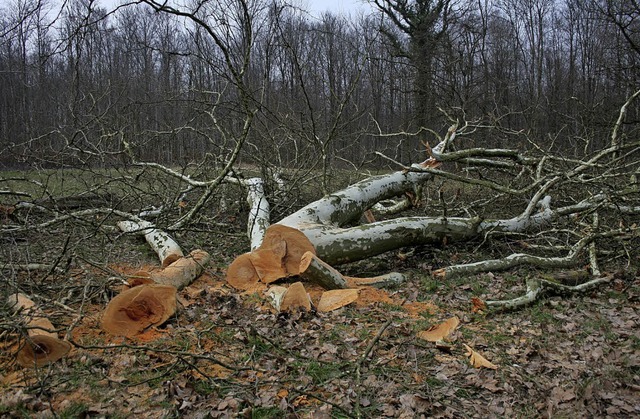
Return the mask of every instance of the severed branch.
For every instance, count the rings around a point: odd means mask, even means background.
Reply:
[[[533,303],[544,295],[554,293],[552,294],[569,295],[575,293],[585,292],[595,288],[602,284],[607,283],[612,279],[612,276],[606,276],[604,277],[599,277],[587,282],[574,286],[565,285],[545,279],[535,278],[528,279],[526,284],[527,290],[523,296],[508,300],[501,300],[485,301],[485,304],[490,307],[495,307],[502,310],[513,310]]]
[[[454,265],[436,270],[431,274],[436,278],[441,279],[471,275],[484,272],[499,271],[505,270],[522,265],[530,265],[543,268],[567,268],[575,266],[578,262],[578,258],[582,250],[596,238],[615,237],[620,237],[625,236],[629,233],[618,231],[612,231],[604,233],[595,233],[584,237],[572,246],[568,254],[562,257],[548,257],[519,253],[512,254],[504,258],[500,259],[487,260],[471,263]]]

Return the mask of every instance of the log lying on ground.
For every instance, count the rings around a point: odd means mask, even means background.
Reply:
[[[40,367],[55,362],[63,357],[70,351],[71,347],[69,343],[58,338],[52,323],[45,317],[40,314],[34,302],[25,295],[20,293],[9,296],[8,303],[18,314],[30,316],[27,322],[28,332],[28,337],[17,353],[17,360],[18,364],[24,367]]]
[[[397,272],[393,272],[379,276],[362,278],[345,276],[330,265],[323,261],[316,255],[310,252],[303,254],[300,265],[300,277],[306,280],[317,284],[328,290],[353,288],[357,288],[366,286],[383,287],[398,284],[405,281],[405,276]]]
[[[189,255],[179,259],[160,271],[150,273],[149,278],[155,283],[145,283],[147,278],[141,277],[136,277],[129,284],[134,287],[124,291],[110,301],[102,317],[102,329],[113,335],[130,337],[142,332],[150,327],[160,326],[176,312],[177,301],[176,303],[177,290],[186,286],[201,275],[210,260],[210,255],[202,250],[194,250]],[[133,286],[135,282],[142,283],[141,285]]]
[[[577,293],[582,293],[593,289],[603,284],[611,281],[612,276],[604,276],[592,279],[578,285],[572,286],[562,284],[539,278],[532,278],[526,281],[526,293],[522,296],[507,300],[501,300],[485,301],[485,305],[501,310],[512,310],[532,304],[541,297],[546,294],[569,295]]]
[[[176,312],[177,304],[177,290],[174,286],[155,284],[145,284],[124,291],[110,301],[102,317],[101,326],[103,330],[112,335],[130,337],[143,332],[148,328],[161,325]]]
[[[136,232],[144,235],[146,240],[159,257],[160,263],[164,268],[184,256],[180,246],[166,233],[160,230],[156,229],[152,223],[142,220],[138,221],[121,221],[116,224],[123,231],[129,233]]]

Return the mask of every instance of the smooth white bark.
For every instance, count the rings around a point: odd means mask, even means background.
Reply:
[[[156,228],[153,224],[147,221],[132,221],[126,220],[117,222],[117,225],[123,232],[144,234],[146,240],[153,250],[156,252],[163,267],[184,256],[183,252],[177,242],[165,232]]]

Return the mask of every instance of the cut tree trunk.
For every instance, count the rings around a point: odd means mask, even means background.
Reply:
[[[49,363],[55,362],[63,357],[70,351],[71,347],[70,343],[63,340],[59,339],[54,327],[52,323],[40,313],[34,302],[24,294],[18,293],[9,296],[8,301],[9,306],[15,310],[17,314],[28,316],[27,324],[28,332],[28,336],[25,342],[21,346],[17,354],[17,361],[20,366],[33,368],[41,367]]]
[[[177,302],[176,298],[177,290],[174,286],[155,284],[144,284],[124,291],[111,300],[102,316],[101,326],[103,330],[112,335],[130,337],[143,332],[148,328],[161,325],[176,312]]]
[[[305,252],[315,253],[315,249],[306,236],[296,229],[281,225],[272,225],[267,229],[260,246],[251,252],[240,255],[232,262],[227,271],[227,282],[236,289],[249,290],[260,282],[267,284],[286,277],[299,274],[300,262]]]
[[[131,288],[124,291],[110,301],[106,308],[102,318],[102,329],[113,335],[130,337],[140,333],[151,327],[160,326],[175,313],[177,290],[185,287],[202,274],[210,260],[210,256],[207,252],[200,250],[194,250],[189,255],[182,257],[160,271],[147,274],[149,279],[155,283],[144,283],[148,278],[136,276],[130,283]]]

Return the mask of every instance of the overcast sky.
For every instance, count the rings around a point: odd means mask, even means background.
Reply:
[[[328,10],[329,11],[355,15],[361,11],[367,11],[371,10],[370,5],[364,0],[291,0],[292,3],[301,5],[315,15],[319,15],[323,12]],[[98,0],[103,7],[109,7],[121,3],[121,0]]]
[[[370,10],[370,6],[362,0],[304,0],[309,6],[310,11],[314,14],[318,14],[328,10],[335,12],[342,12],[354,14],[360,11],[365,11]]]

